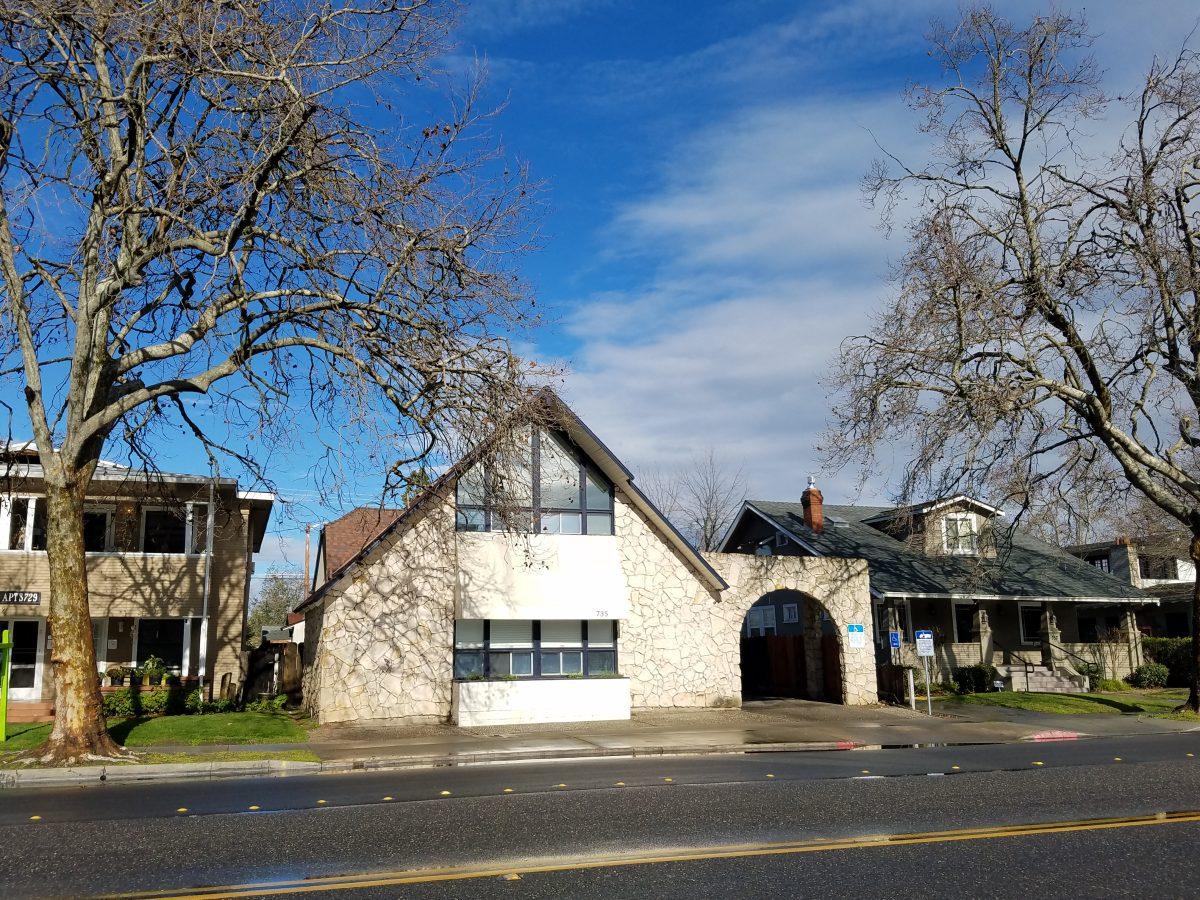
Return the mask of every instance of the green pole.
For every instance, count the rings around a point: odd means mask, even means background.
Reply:
[[[9,630],[5,629],[0,634],[0,743],[7,741],[6,723],[7,719],[7,703],[9,683],[9,675],[11,651],[11,643]]]

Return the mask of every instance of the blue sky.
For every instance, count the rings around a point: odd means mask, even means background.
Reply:
[[[494,128],[511,155],[529,162],[534,177],[546,181],[541,246],[522,266],[551,322],[525,352],[565,368],[564,396],[632,469],[677,467],[708,447],[744,470],[751,495],[797,498],[810,472],[817,471],[829,502],[887,499],[886,478],[857,491],[854,474],[819,475],[819,440],[829,402],[819,381],[843,336],[866,328],[871,310],[885,299],[888,262],[903,250],[898,240],[886,240],[858,191],[860,180],[881,144],[904,155],[922,151],[901,92],[913,81],[937,78],[922,40],[932,18],[953,16],[958,4],[938,2],[797,3],[774,0],[691,0],[677,3],[622,0],[494,0],[468,5],[447,70],[455,73],[481,59],[488,69],[488,96],[505,107]],[[1155,53],[1174,53],[1200,15],[1192,2],[1118,3],[1086,5],[1111,90],[1135,84]],[[335,514],[306,507],[303,463],[279,481],[299,502],[279,517],[260,569],[295,566],[303,556],[299,520]],[[1044,4],[1013,2],[1004,5],[1014,16],[1046,9]]]
[[[707,448],[744,470],[751,494],[780,499],[797,498],[810,472],[817,472],[830,503],[887,498],[886,478],[856,493],[854,474],[820,475],[818,438],[829,403],[819,382],[842,337],[867,328],[870,311],[885,299],[888,261],[903,252],[899,240],[886,240],[861,198],[858,184],[880,145],[919,161],[922,145],[900,95],[910,81],[937,79],[922,38],[932,18],[955,15],[955,2],[859,0],[837,3],[766,0],[479,0],[466,5],[454,52],[443,61],[450,81],[481,59],[488,69],[487,98],[506,107],[492,127],[511,156],[527,161],[535,178],[546,182],[541,248],[523,261],[523,271],[551,321],[523,352],[565,368],[564,396],[632,469],[676,467]],[[1173,54],[1200,16],[1194,2],[1087,3],[1099,60],[1113,92],[1134,85],[1155,54]],[[303,523],[335,517],[340,511],[316,506],[309,458],[303,448],[271,460],[281,499],[258,569],[299,570],[303,554]],[[204,471],[202,455],[180,446],[164,449],[164,468]],[[1014,17],[1044,10],[1046,6],[1017,0],[1002,5]]]

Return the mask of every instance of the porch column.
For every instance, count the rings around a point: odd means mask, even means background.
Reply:
[[[981,663],[985,666],[992,666],[994,656],[994,638],[988,614],[981,601],[976,605],[975,616],[975,623],[977,629]]]
[[[1055,671],[1054,649],[1052,644],[1058,643],[1061,636],[1057,627],[1057,623],[1049,603],[1043,603],[1040,624],[1040,632],[1042,664],[1051,671]]]
[[[198,675],[201,680],[201,686],[207,686],[209,681],[207,674],[208,624],[208,617],[202,617],[200,627],[200,635],[198,659]]]
[[[890,632],[900,632],[899,616],[896,607],[896,599],[888,598],[884,605],[887,633],[885,637],[892,665],[902,665],[902,655],[903,639],[901,648],[892,648],[890,644]]]
[[[1128,607],[1123,610],[1122,619],[1122,628],[1129,657],[1131,672],[1143,663],[1142,642],[1142,635],[1137,626],[1135,609]]]
[[[183,641],[181,669],[181,678],[186,679],[190,673],[190,651],[192,627],[192,617],[184,617]]]

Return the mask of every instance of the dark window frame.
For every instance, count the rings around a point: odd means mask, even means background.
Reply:
[[[612,646],[591,647],[589,637],[589,620],[553,620],[558,621],[580,621],[581,644],[546,648],[547,652],[581,652],[581,674],[544,674],[542,670],[542,620],[532,620],[532,647],[533,661],[531,675],[493,674],[490,655],[494,652],[528,652],[523,648],[515,651],[511,648],[491,648],[491,619],[484,619],[482,647],[459,648],[458,619],[454,625],[452,674],[459,670],[458,663],[460,655],[479,653],[482,657],[482,669],[481,673],[464,676],[453,674],[453,681],[518,681],[541,680],[575,680],[620,677],[619,658],[620,627],[618,620],[596,620],[612,622]],[[591,675],[591,657],[605,659],[611,655],[612,669]]]
[[[590,463],[586,454],[564,432],[555,432],[555,436],[572,457],[576,465],[580,503],[578,508],[542,506],[541,473],[541,445],[543,429],[531,427],[531,507],[518,507],[513,512],[523,517],[528,513],[532,534],[550,533],[577,536],[615,536],[615,485],[596,467]],[[486,501],[482,504],[461,502],[459,489],[456,484],[455,499],[456,506],[455,525],[457,531],[472,532],[509,531],[503,519]],[[580,517],[580,532],[542,532],[542,517],[557,515],[571,515]],[[588,496],[588,476],[607,487],[605,502],[592,504]],[[589,530],[589,517],[608,516],[608,530]],[[466,517],[471,514],[482,517],[481,527],[467,527]]]

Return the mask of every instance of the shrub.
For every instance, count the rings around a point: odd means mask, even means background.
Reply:
[[[245,709],[249,711],[267,713],[275,713],[283,711],[286,706],[288,698],[286,694],[279,694],[273,697],[263,697],[246,704]]]
[[[128,718],[142,714],[141,693],[129,687],[121,689],[104,694],[102,705],[104,715],[108,718]]]
[[[1192,669],[1192,643],[1190,638],[1164,638],[1144,637],[1142,642],[1144,654],[1148,660],[1165,665],[1169,671],[1167,686],[1184,687],[1189,685]]]
[[[993,665],[975,664],[956,668],[952,672],[955,692],[960,694],[985,692],[993,689],[993,681],[998,679],[998,671]]]
[[[1130,690],[1130,684],[1123,679],[1111,678],[1102,678],[1094,682],[1094,690],[1101,692],[1121,692]]]
[[[1158,688],[1165,687],[1168,681],[1169,673],[1168,667],[1160,663],[1151,662],[1140,665],[1129,677],[1129,681],[1133,686],[1141,688]]]

